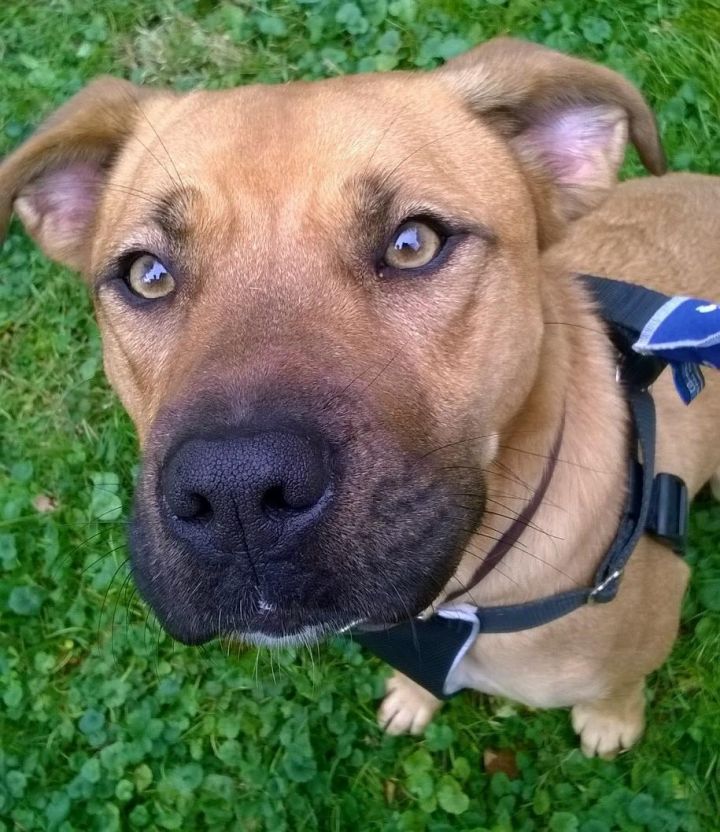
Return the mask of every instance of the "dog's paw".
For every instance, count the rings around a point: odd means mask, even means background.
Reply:
[[[391,735],[398,735],[408,733],[415,735],[421,734],[430,722],[435,712],[441,705],[441,701],[403,674],[396,672],[388,681],[386,687],[386,694],[378,711],[378,723],[385,732]]]
[[[604,759],[612,759],[619,753],[632,747],[642,735],[644,727],[644,703],[641,690],[639,698],[634,697],[621,703],[602,701],[595,703],[575,705],[572,709],[572,724],[575,731],[580,737],[582,752],[589,757],[597,756]]]

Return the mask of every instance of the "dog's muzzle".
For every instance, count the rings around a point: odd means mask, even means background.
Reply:
[[[294,638],[314,640],[362,622],[396,623],[424,610],[451,576],[469,533],[482,509],[480,474],[473,468],[455,469],[414,447],[404,447],[362,399],[344,400],[342,390],[330,398],[310,393],[284,401],[275,393],[261,396],[244,389],[228,399],[195,394],[190,405],[171,406],[155,420],[137,490],[131,532],[132,568],[141,594],[152,606],[166,630],[185,643],[199,643],[223,634],[260,643]],[[476,504],[457,505],[459,491],[480,495]]]

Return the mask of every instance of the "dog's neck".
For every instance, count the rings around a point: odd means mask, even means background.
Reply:
[[[486,470],[487,505],[483,521],[469,543],[453,579],[446,588],[446,593],[469,587],[455,602],[479,605],[515,603],[590,584],[595,571],[614,536],[625,499],[628,414],[622,390],[616,381],[614,352],[602,322],[579,283],[551,266],[543,284],[545,331],[538,373],[532,390],[519,414],[501,435],[497,454]],[[480,563],[528,504],[542,479],[560,431],[563,435],[557,451],[557,460],[546,493],[519,538],[497,566],[475,586],[470,585]]]

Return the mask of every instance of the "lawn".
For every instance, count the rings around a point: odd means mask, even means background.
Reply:
[[[46,262],[14,224],[0,258],[0,698],[0,832],[12,830],[359,830],[606,832],[610,830],[719,830],[720,824],[720,509],[705,498],[694,511],[689,559],[695,568],[678,643],[669,663],[651,679],[648,733],[638,748],[609,764],[580,756],[565,712],[534,712],[505,701],[464,693],[443,710],[424,738],[385,738],[376,727],[374,714],[387,670],[346,639],[306,651],[253,652],[217,644],[201,650],[181,647],[162,634],[130,585],[124,527],[138,457],[131,427],[102,376],[99,339],[85,291],[73,275]],[[1,0],[0,5],[0,155],[16,145],[46,113],[100,72],[146,82],[211,87],[401,67],[427,68],[492,34],[513,33],[600,61],[625,73],[642,87],[657,112],[672,169],[720,173],[720,7],[716,1],[502,0],[391,0],[250,2],[85,0]]]

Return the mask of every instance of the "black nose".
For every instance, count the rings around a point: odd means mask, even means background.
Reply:
[[[198,555],[247,553],[258,559],[290,556],[307,533],[317,524],[330,501],[331,483],[330,456],[328,447],[321,442],[296,433],[280,431],[266,431],[227,434],[217,438],[192,438],[179,445],[165,462],[160,476],[165,518],[173,537],[190,545]]]

